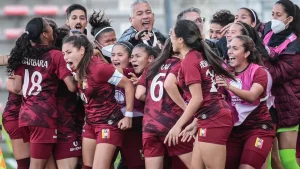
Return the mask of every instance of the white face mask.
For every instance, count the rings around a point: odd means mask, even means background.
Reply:
[[[275,34],[279,33],[286,29],[286,26],[283,21],[278,20],[274,19],[272,19],[271,22],[271,28],[274,33]],[[286,20],[285,18],[284,22]]]
[[[107,57],[111,57],[112,54],[111,53],[114,45],[107,45],[109,46],[102,47],[101,51],[103,55]]]
[[[111,57],[112,53],[111,55],[112,49],[114,45],[110,45],[104,46],[99,43],[99,42],[95,40],[95,44],[96,43],[103,48],[101,50],[102,55],[106,56],[107,57]]]

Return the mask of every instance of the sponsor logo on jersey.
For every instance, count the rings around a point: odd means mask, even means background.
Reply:
[[[255,148],[256,147],[260,149],[262,148],[264,140],[260,138],[257,137],[255,144]]]
[[[206,137],[207,129],[205,128],[200,128],[199,132],[199,136],[204,137]]]
[[[200,66],[201,68],[205,68],[209,66],[210,66],[208,62],[205,60],[204,60],[200,62]]]
[[[102,129],[102,139],[109,139],[110,137],[110,130],[108,129]]]

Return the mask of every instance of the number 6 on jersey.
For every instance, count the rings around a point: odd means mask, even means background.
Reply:
[[[160,101],[163,95],[163,82],[158,79],[161,77],[165,77],[166,75],[166,73],[161,73],[157,74],[153,79],[150,87],[150,95],[152,99],[152,100],[157,102]],[[155,90],[157,86],[159,89],[158,96],[155,96]]]

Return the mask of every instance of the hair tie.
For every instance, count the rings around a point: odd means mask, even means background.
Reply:
[[[103,28],[96,33],[94,37],[96,38],[101,32],[105,30],[110,28],[113,29],[112,27],[105,27]]]

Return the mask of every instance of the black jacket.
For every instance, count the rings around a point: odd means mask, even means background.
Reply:
[[[137,46],[135,45],[139,44],[144,42],[140,40],[135,40],[135,36],[137,32],[137,30],[135,30],[132,26],[130,27],[126,30],[124,32],[121,36],[118,41],[126,41],[130,42],[133,46]],[[159,40],[162,45],[165,43],[166,39],[166,37],[161,33],[160,32],[158,29],[154,28],[153,28],[152,32],[156,35],[158,42]]]

